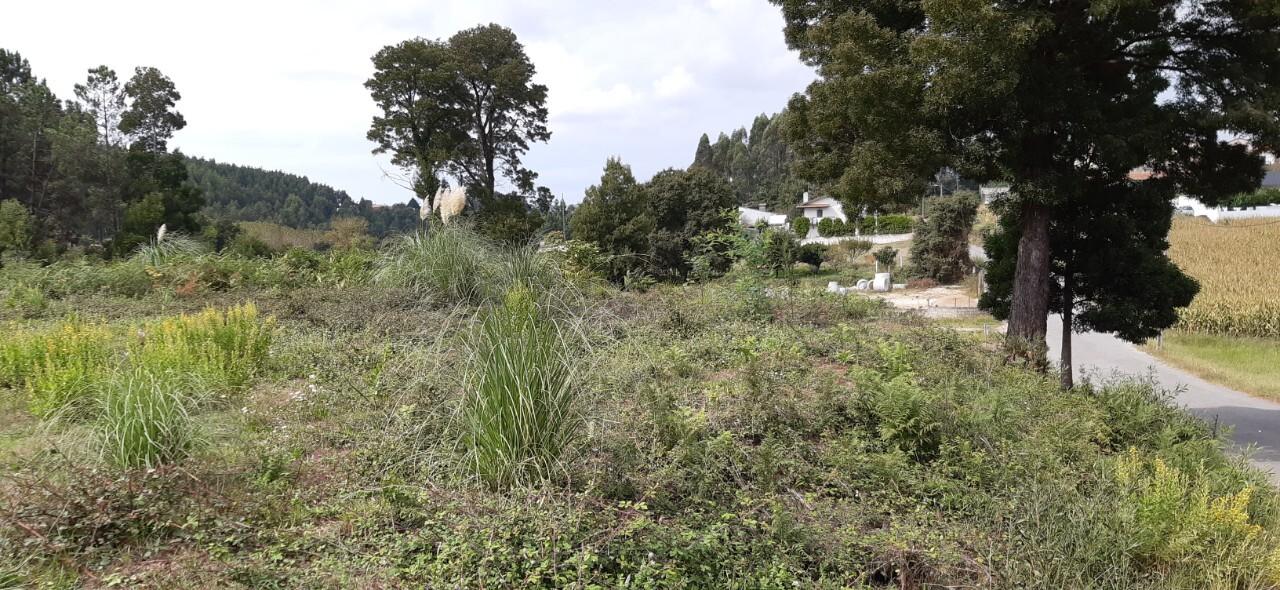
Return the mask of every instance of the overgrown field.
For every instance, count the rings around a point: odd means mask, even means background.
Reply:
[[[1201,291],[1190,307],[1182,312],[1179,328],[1189,332],[1238,336],[1280,337],[1280,282],[1275,275],[1275,261],[1280,259],[1280,223],[1274,219],[1234,220],[1229,223],[1212,224],[1200,219],[1177,218],[1170,235],[1170,256],[1182,269],[1200,282]]]
[[[0,357],[0,587],[263,588],[1140,588],[1280,588],[1280,498],[1263,476],[1230,456],[1205,425],[1173,408],[1144,383],[1110,383],[1061,392],[1054,380],[1003,363],[995,343],[894,313],[867,299],[833,295],[740,271],[706,284],[617,292],[571,256],[494,248],[462,229],[404,240],[380,253],[340,252],[252,261],[194,253],[97,266],[9,266],[0,273],[5,296],[42,302],[0,309],[7,326]],[[139,289],[114,287],[137,268]]]

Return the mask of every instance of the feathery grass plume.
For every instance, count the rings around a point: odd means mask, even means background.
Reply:
[[[465,208],[467,197],[465,187],[451,187],[449,188],[441,188],[437,193],[435,200],[435,210],[439,212],[443,223],[448,224],[451,219],[460,215]]]
[[[170,233],[158,232],[156,241],[139,246],[131,258],[132,261],[140,261],[149,266],[157,266],[174,261],[193,258],[205,252],[204,245],[195,240],[177,233]]]
[[[547,481],[560,470],[560,460],[579,435],[581,419],[578,406],[572,364],[556,325],[543,316],[527,286],[515,285],[502,303],[486,312],[471,343],[461,412],[462,428],[461,445],[466,455],[468,468],[485,484],[496,489]]]
[[[440,227],[425,235],[420,233],[404,236],[385,251],[378,262],[374,277],[375,283],[385,286],[407,288],[419,293],[453,301],[478,302],[485,296],[488,258],[493,254],[485,241],[468,228],[455,224]]]
[[[112,464],[125,468],[154,467],[179,461],[188,455],[197,443],[196,428],[188,410],[196,403],[190,392],[196,388],[195,384],[176,373],[157,373],[142,367],[118,371],[101,384],[99,415],[95,425],[100,452]]]

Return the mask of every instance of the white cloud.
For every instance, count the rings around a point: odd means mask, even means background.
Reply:
[[[779,10],[764,0],[654,1],[628,4],[567,0],[533,3],[516,0],[379,0],[231,0],[219,3],[175,3],[156,0],[117,1],[69,0],[15,4],[0,21],[0,46],[22,53],[60,96],[68,99],[88,68],[105,63],[125,77],[138,65],[156,66],[173,78],[184,98],[178,105],[190,124],[172,142],[186,153],[298,173],[377,201],[404,201],[409,194],[381,177],[386,160],[373,157],[364,133],[375,110],[362,84],[371,72],[369,57],[382,46],[414,36],[441,38],[467,27],[494,21],[513,28],[538,68],[538,80],[549,87],[552,141],[533,147],[525,163],[541,174],[540,181],[572,201],[580,200],[584,188],[596,180],[607,156],[619,155],[643,177],[667,166],[687,166],[699,135],[746,125],[756,113],[778,111],[791,93],[802,90],[812,74],[784,47]]]
[[[653,83],[656,96],[661,99],[677,98],[690,92],[695,86],[694,78],[683,65],[679,65]]]

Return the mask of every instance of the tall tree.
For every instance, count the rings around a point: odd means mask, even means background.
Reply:
[[[599,183],[588,188],[583,201],[575,210],[570,221],[573,239],[595,243],[601,251],[612,256],[608,271],[610,281],[621,281],[628,270],[641,266],[641,257],[648,248],[647,238],[652,229],[652,218],[647,214],[645,197],[630,168],[617,158],[608,158]]]
[[[501,209],[506,213],[489,218],[527,217],[528,197],[535,197],[535,173],[523,167],[522,158],[532,142],[545,141],[551,136],[546,126],[546,87],[532,82],[536,70],[512,30],[493,24],[460,31],[446,41],[414,39],[382,49],[374,58],[375,74],[366,84],[382,113],[374,119],[367,137],[379,145],[374,152],[392,152],[394,163],[410,172],[412,187],[428,206],[434,207],[434,195],[445,175],[474,190],[481,205]],[[498,181],[506,179],[514,189],[509,196],[497,193]]]
[[[1157,186],[1164,181],[1159,179],[1143,182],[1126,181],[1089,186],[1083,198],[1057,204],[1050,227],[1051,252],[1050,311],[1061,315],[1062,333],[1060,368],[1063,388],[1073,386],[1072,334],[1079,331],[1113,333],[1126,341],[1141,343],[1177,323],[1179,308],[1189,305],[1199,289],[1196,281],[1183,273],[1166,255],[1173,210],[1166,197],[1167,191]],[[1017,209],[1001,217],[1000,227],[985,240],[989,259],[987,279],[988,289],[979,304],[1000,319],[1009,317],[1021,227]]]
[[[686,277],[690,269],[688,256],[694,246],[694,239],[708,232],[726,229],[732,216],[726,216],[725,212],[732,209],[735,203],[732,191],[728,183],[713,172],[702,168],[694,168],[688,171],[671,169],[658,172],[644,187],[645,203],[654,228],[649,235],[649,261],[655,275],[681,279]]]
[[[167,141],[172,138],[174,132],[185,127],[186,121],[176,109],[176,102],[182,98],[172,81],[159,70],[152,67],[137,67],[133,77],[124,85],[124,92],[130,103],[128,108],[120,117],[119,130],[133,140],[132,146],[153,153],[163,153],[167,151]]]
[[[456,97],[454,106],[466,116],[467,140],[457,146],[449,161],[449,167],[455,176],[482,190],[481,199],[494,198],[499,174],[512,183],[520,193],[532,193],[535,174],[522,166],[521,160],[532,142],[547,141],[551,135],[547,127],[546,86],[532,82],[536,69],[512,31],[495,23],[461,31],[450,38],[448,43],[462,93]]]
[[[694,160],[692,166],[697,167],[712,168],[714,165],[714,156],[709,138],[707,134],[703,133],[699,140],[696,150]]]
[[[74,88],[74,93],[86,110],[95,120],[99,141],[110,147],[119,147],[122,143],[120,126],[126,107],[126,94],[120,83],[114,70],[102,65],[88,71],[88,78],[84,84],[77,84]]]
[[[374,153],[391,153],[393,163],[407,173],[415,193],[430,209],[434,209],[435,196],[441,185],[440,176],[443,166],[457,146],[465,140],[464,114],[456,105],[456,98],[462,94],[461,83],[455,71],[453,52],[444,42],[416,38],[383,48],[372,58],[376,72],[365,84],[381,114],[374,117],[366,138],[377,144]]]
[[[1273,4],[1247,0],[1182,1],[940,0],[771,0],[783,8],[786,39],[821,76],[803,95],[792,99],[789,135],[802,158],[801,171],[850,204],[917,197],[934,171],[948,165],[966,178],[1010,180],[1021,230],[1010,304],[1009,338],[1042,350],[1050,299],[1051,225],[1060,204],[1086,199],[1088,190],[1122,181],[1131,169],[1145,165],[1166,181],[1157,186],[1170,198],[1178,191],[1212,203],[1258,183],[1262,162],[1243,147],[1221,141],[1223,131],[1248,136],[1257,147],[1280,148],[1280,13]]]

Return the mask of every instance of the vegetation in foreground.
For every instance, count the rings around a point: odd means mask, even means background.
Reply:
[[[1064,392],[1049,378],[1001,363],[997,342],[936,327],[857,297],[837,297],[767,278],[741,265],[714,282],[623,293],[608,287],[563,253],[497,249],[460,229],[426,239],[376,255],[374,273],[349,273],[339,251],[299,264],[273,259],[243,262],[242,272],[268,278],[293,263],[290,280],[216,283],[158,280],[136,293],[30,287],[47,305],[27,317],[3,310],[26,346],[6,344],[0,504],[0,580],[17,587],[365,587],[922,588],[942,585],[1005,588],[1273,588],[1280,585],[1280,523],[1276,493],[1261,475],[1226,454],[1204,425],[1173,408],[1144,383],[1095,384]],[[232,262],[208,254],[78,267],[79,275],[128,276],[127,264],[162,277]],[[45,374],[75,374],[77,403],[38,393]],[[469,263],[439,268],[416,258],[442,252],[479,254]],[[483,289],[458,290],[464,271],[483,277]],[[2,272],[29,275],[32,269],[12,264]]]

